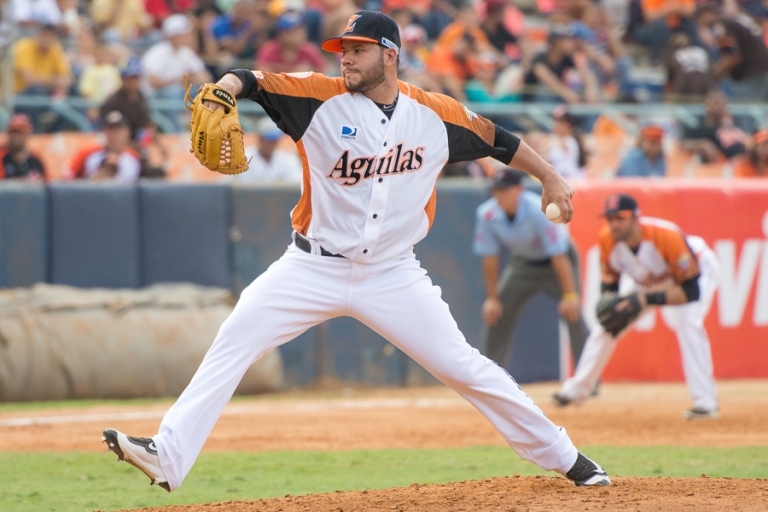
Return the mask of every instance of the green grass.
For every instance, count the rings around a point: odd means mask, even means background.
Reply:
[[[143,507],[272,497],[368,488],[378,488],[485,478],[493,476],[547,474],[534,465],[520,459],[509,449],[502,447],[475,447],[471,448],[436,450],[360,450],[339,452],[282,451],[278,452],[202,454],[182,487],[171,494],[148,486],[148,478],[128,464],[117,464],[113,453],[0,453],[0,510],[5,512],[22,511],[81,511],[126,509]],[[710,448],[593,446],[583,450],[602,464],[612,475],[697,477],[703,473],[713,477],[768,478],[768,447]]]

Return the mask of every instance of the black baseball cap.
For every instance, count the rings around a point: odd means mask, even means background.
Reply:
[[[640,212],[636,200],[631,196],[623,194],[615,194],[608,197],[605,204],[604,216],[618,216],[622,217],[639,216]]]
[[[392,18],[379,11],[361,10],[350,17],[346,26],[340,36],[328,38],[322,42],[321,47],[324,51],[340,53],[342,40],[351,40],[375,43],[385,47],[393,49],[399,53],[401,43],[398,25]]]
[[[496,172],[491,183],[492,190],[503,189],[514,186],[519,186],[527,175],[525,172],[515,169],[507,167]]]

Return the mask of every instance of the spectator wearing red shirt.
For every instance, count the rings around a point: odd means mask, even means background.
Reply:
[[[256,56],[256,68],[263,71],[279,73],[283,72],[287,73],[309,71],[323,71],[325,67],[325,62],[317,46],[307,40],[307,34],[301,14],[289,11],[281,15],[275,23],[274,28],[276,35],[274,39],[264,44]]]

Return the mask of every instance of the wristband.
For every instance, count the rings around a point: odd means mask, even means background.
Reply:
[[[562,300],[578,300],[579,296],[577,292],[567,292],[562,295]]]
[[[662,305],[666,304],[666,292],[655,292],[653,293],[646,293],[646,303],[649,305]]]

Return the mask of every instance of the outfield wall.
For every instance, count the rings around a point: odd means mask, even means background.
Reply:
[[[140,288],[157,282],[188,282],[228,288],[238,293],[282,254],[290,239],[289,213],[300,195],[297,187],[150,183],[133,186],[76,183],[63,183],[46,186],[4,183],[0,185],[0,287],[25,287],[41,281],[85,287]],[[595,244],[602,201],[613,191],[631,192],[639,198],[644,214],[660,216],[679,223],[686,231],[702,236],[716,251],[725,271],[723,285],[708,320],[717,377],[768,377],[768,186],[759,182],[721,181],[636,181],[592,182],[578,184],[574,201],[578,214],[570,227],[582,256],[586,317],[593,322],[598,285]],[[342,317],[311,330],[281,348],[285,380],[288,386],[307,386],[322,381],[383,385],[431,383],[431,377],[381,338],[354,320]],[[471,345],[479,346],[483,328],[479,310],[484,299],[480,260],[470,252],[475,209],[487,196],[486,186],[470,182],[445,180],[438,185],[438,213],[431,233],[415,251],[443,295]],[[539,295],[528,306],[517,329],[513,357],[507,368],[521,382],[558,379],[561,374],[561,359],[555,301]],[[621,343],[604,379],[682,380],[679,357],[673,336],[660,315],[645,321]]]

